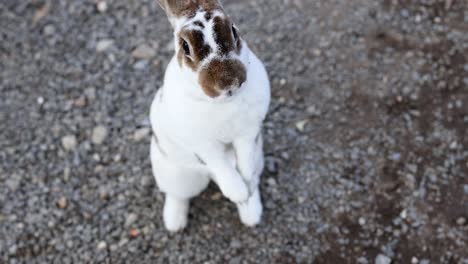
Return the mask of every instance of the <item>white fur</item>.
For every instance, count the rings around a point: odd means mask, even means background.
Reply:
[[[239,90],[231,97],[222,95],[217,98],[211,98],[205,95],[198,82],[198,73],[179,64],[175,56],[170,62],[166,71],[163,87],[159,89],[151,106],[150,116],[152,127],[157,139],[153,138],[151,145],[151,159],[153,170],[158,186],[167,195],[164,210],[164,220],[167,230],[176,231],[185,228],[187,221],[189,199],[201,193],[212,179],[219,186],[223,194],[237,205],[242,222],[250,227],[260,223],[262,208],[258,186],[263,166],[262,136],[258,136],[270,102],[270,86],[265,68],[262,63],[252,52],[244,42],[239,58],[244,64],[247,70],[247,80]],[[176,26],[184,23],[175,21]]]

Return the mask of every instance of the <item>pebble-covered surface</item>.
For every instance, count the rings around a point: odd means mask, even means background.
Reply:
[[[241,225],[234,206],[222,197],[215,185],[193,201],[188,229],[175,235],[164,231],[161,216],[163,198],[152,177],[148,154],[151,133],[147,117],[151,100],[161,83],[164,70],[172,54],[172,33],[166,18],[154,0],[1,0],[0,5],[0,263],[398,263],[468,263],[468,2],[464,0],[321,0],[224,0],[225,5],[252,48],[266,64],[271,77],[273,98],[270,112],[265,124],[266,167],[262,183],[265,212],[262,224],[254,230]]]

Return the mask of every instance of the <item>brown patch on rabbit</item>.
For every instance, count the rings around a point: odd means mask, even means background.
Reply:
[[[206,11],[223,10],[218,0],[158,0],[161,7],[169,14],[176,17],[191,17],[195,15],[197,11],[201,8]]]
[[[213,98],[219,96],[222,91],[233,88],[239,88],[246,80],[246,69],[240,61],[236,60],[226,60],[214,59],[205,67],[201,71],[199,75],[199,82],[202,88],[207,95]]]
[[[205,28],[205,25],[200,21],[195,21],[197,22],[193,22],[193,24],[203,29]]]
[[[226,18],[218,17],[214,17],[214,24],[215,40],[219,47],[221,55],[226,55],[233,51],[240,53],[241,48],[241,44],[240,37],[237,31],[230,20]]]
[[[206,12],[204,16],[204,18],[207,20],[205,21],[210,21],[212,17],[212,16],[211,12]]]
[[[195,71],[197,70],[200,64],[212,51],[211,47],[206,43],[204,35],[201,31],[195,30],[182,30],[179,35],[179,42],[180,48],[178,54],[178,60],[180,65],[184,64],[183,63]],[[184,49],[184,41],[188,43],[189,54],[186,54],[186,46]]]

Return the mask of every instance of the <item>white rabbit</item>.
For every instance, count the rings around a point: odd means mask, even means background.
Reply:
[[[230,18],[226,14],[218,0],[157,0],[165,11],[174,30],[175,44],[175,55],[169,64],[165,74],[164,85],[158,91],[152,103],[150,117],[154,136],[151,143],[151,159],[153,171],[158,186],[166,195],[163,217],[166,228],[174,232],[182,229],[186,226],[190,199],[201,193],[212,179],[218,185],[224,196],[237,204],[241,222],[252,227],[261,221],[262,207],[258,185],[264,162],[263,157],[261,127],[270,103],[270,85],[264,65],[248,47]]]

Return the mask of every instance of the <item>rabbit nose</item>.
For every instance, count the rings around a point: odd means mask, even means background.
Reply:
[[[226,95],[230,97],[234,95],[237,89],[238,89],[240,88],[236,86],[232,86],[227,89],[226,90]]]

